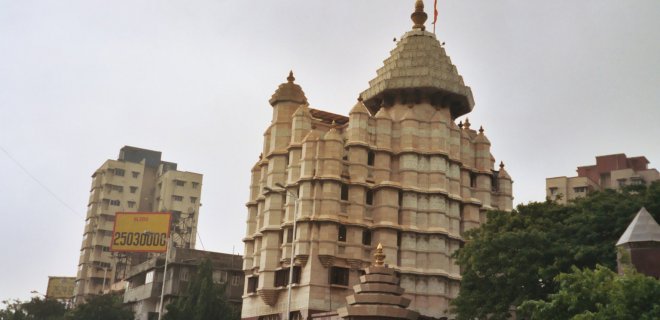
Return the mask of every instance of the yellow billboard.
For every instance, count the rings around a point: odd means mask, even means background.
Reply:
[[[76,277],[57,277],[49,276],[48,284],[46,293],[46,297],[50,299],[70,299],[73,297]]]
[[[169,235],[171,214],[163,212],[117,212],[115,216],[115,222],[110,251],[119,252],[165,252],[167,249],[167,239]]]

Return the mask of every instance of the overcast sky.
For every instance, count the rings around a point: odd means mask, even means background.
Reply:
[[[180,170],[204,173],[198,249],[242,253],[250,170],[262,149],[262,134],[270,122],[271,108],[267,101],[292,68],[312,107],[346,115],[395,45],[394,40],[410,29],[413,0],[296,0],[263,1],[193,0],[184,1],[0,0],[0,199],[2,203],[0,237],[0,299],[29,298],[31,289],[45,293],[48,275],[75,276],[92,173],[107,159],[115,159],[121,146],[128,145],[162,151],[164,160],[178,162]],[[469,117],[474,126],[484,125],[497,161],[503,160],[514,181],[514,204],[543,200],[545,177],[575,174],[576,166],[594,163],[596,154],[626,153],[630,156],[646,155],[654,168],[660,164],[660,102],[660,1],[654,0],[508,0],[440,0],[437,35],[474,94],[476,105]],[[431,12],[432,0],[426,0],[427,12]]]

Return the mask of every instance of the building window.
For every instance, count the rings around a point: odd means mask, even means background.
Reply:
[[[154,280],[154,270],[150,270],[152,271],[147,272],[145,276],[145,284],[152,283]]]
[[[367,205],[373,205],[373,191],[371,190],[367,190],[366,194],[366,198],[365,201]]]
[[[549,188],[549,190],[550,194],[554,196],[555,195],[556,195],[558,188],[556,187],[553,187]]]
[[[189,272],[188,268],[184,267],[180,269],[180,274],[179,276],[181,281],[188,281],[189,279]]]
[[[587,187],[575,187],[574,190],[574,192],[579,193],[585,193],[587,191]]]
[[[135,171],[132,171],[132,177],[134,178],[138,178],[140,173]]]
[[[110,250],[110,248],[106,246],[102,246],[101,249],[102,247],[102,252],[109,252]]]
[[[345,226],[343,225],[339,225],[338,230],[338,241],[342,242],[346,242],[347,235],[347,231]]]
[[[367,161],[367,165],[369,166],[373,166],[375,161],[375,155],[373,151],[369,151],[368,154]]]
[[[174,181],[176,185],[177,186],[181,186],[181,187],[185,186],[185,181],[179,180],[174,180]]]
[[[200,184],[196,182],[192,182],[192,187],[193,189],[197,189],[199,185]]]
[[[362,234],[362,244],[365,245],[371,245],[371,231],[369,230],[364,230]]]
[[[493,175],[491,177],[491,190],[495,192],[498,192],[499,190],[498,171],[493,171]]]
[[[255,293],[257,290],[259,280],[259,276],[252,276],[247,278],[247,293]]]
[[[125,170],[117,168],[115,168],[114,171],[114,175],[119,176],[124,176],[125,174]]]
[[[110,205],[115,206],[120,206],[120,200],[110,200]]]
[[[137,192],[138,187],[132,186],[130,186],[130,193],[136,193],[136,190]]]
[[[112,191],[123,192],[123,188],[122,186],[114,185],[109,185],[110,189],[110,191]]]
[[[293,229],[289,228],[287,229],[286,230],[286,243],[291,243],[293,239]]]
[[[177,201],[179,202],[183,200],[183,196],[173,195],[172,197],[173,201]]]
[[[347,201],[349,197],[348,198],[349,190],[348,185],[343,183],[341,185],[341,190],[340,199],[344,201]]]
[[[136,203],[133,201],[129,201],[127,202],[128,204],[128,208],[134,208]]]
[[[286,269],[281,269],[276,271],[275,273],[274,286],[277,287],[285,287],[288,285],[289,281],[289,268],[284,268]],[[298,284],[300,279],[300,267],[296,266],[294,266],[293,273],[293,278],[292,283],[294,283]]]
[[[180,220],[182,212],[177,210],[171,210],[172,218],[173,222],[176,223]]]
[[[636,178],[638,179],[631,179],[631,185],[645,185],[645,181],[640,178]]]
[[[227,282],[227,278],[228,276],[226,271],[216,270],[218,271],[213,271],[213,275],[212,275],[214,283],[223,283]]]
[[[346,286],[348,286],[349,282],[349,270],[348,268],[336,267],[331,267],[329,272],[330,274],[329,275],[330,279],[329,280],[330,284]]]
[[[199,198],[195,197],[190,197],[190,201],[192,204],[196,204],[197,203],[197,199]]]
[[[233,275],[232,277],[231,286],[239,286],[240,282],[242,277],[238,275]]]
[[[617,182],[618,182],[618,186],[620,187],[624,187],[626,184],[626,179],[618,179]]]
[[[476,188],[477,186],[477,177],[475,173],[472,172],[471,171],[469,175],[470,179],[470,187],[472,188]]]

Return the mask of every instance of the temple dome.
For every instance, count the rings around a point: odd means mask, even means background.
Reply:
[[[287,82],[280,84],[278,88],[272,96],[269,102],[273,107],[279,102],[292,102],[300,104],[307,104],[307,99],[301,87],[294,83],[295,79],[291,70],[287,78]]]
[[[469,113],[473,109],[474,101],[470,87],[465,85],[462,78],[434,34],[420,29],[416,29],[406,33],[384,62],[384,66],[377,70],[377,76],[369,82],[370,87],[361,94],[366,105],[372,112],[380,107],[380,102],[386,98],[388,94],[401,90],[418,91],[436,99],[440,99],[450,106],[453,118]]]

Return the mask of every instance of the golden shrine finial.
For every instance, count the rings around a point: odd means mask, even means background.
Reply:
[[[374,261],[373,265],[376,266],[384,266],[384,260],[386,257],[386,256],[383,252],[383,248],[381,243],[379,243],[377,247],[376,251],[374,255]]]
[[[293,74],[292,70],[291,70],[287,78],[287,80],[289,83],[293,83],[295,80],[295,78]]]
[[[414,23],[413,28],[414,29],[421,29],[423,32],[425,29],[424,23],[425,23],[428,17],[428,16],[424,11],[424,4],[422,0],[416,0],[415,7],[415,11],[411,14],[411,18]]]

